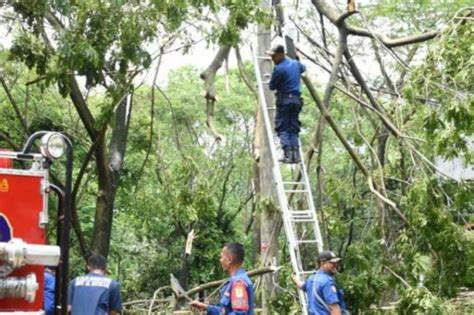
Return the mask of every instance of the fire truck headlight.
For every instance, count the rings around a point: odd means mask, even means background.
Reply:
[[[62,135],[58,133],[52,132],[43,136],[41,140],[41,153],[50,159],[57,159],[61,157],[64,153],[66,149],[66,144]]]

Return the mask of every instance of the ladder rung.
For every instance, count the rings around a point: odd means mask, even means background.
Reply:
[[[299,244],[318,244],[321,243],[317,240],[297,240],[296,243]]]
[[[291,221],[296,222],[313,222],[314,220],[314,212],[310,210],[298,210],[294,211],[290,211]]]
[[[289,190],[285,190],[285,192],[289,193],[293,193],[291,192],[296,193],[294,192],[299,193],[304,193],[309,191],[306,189],[291,189]]]
[[[296,223],[307,222],[314,222],[314,218],[294,218],[296,219],[292,219],[292,222]]]
[[[294,182],[288,181],[290,182],[283,182],[284,186],[285,184],[292,185],[298,185],[302,184],[305,185],[305,182]]]
[[[271,57],[269,56],[257,56],[257,59],[266,59],[271,60]]]
[[[289,213],[293,216],[304,216],[313,215],[313,212],[310,210],[290,210]]]
[[[298,273],[305,275],[306,274],[311,274],[315,273],[315,270],[311,270],[313,271],[302,271]]]

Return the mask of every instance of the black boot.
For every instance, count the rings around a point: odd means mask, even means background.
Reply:
[[[292,163],[296,164],[301,162],[301,159],[299,151],[299,147],[292,147],[291,154],[292,152],[291,157],[292,157],[291,160]]]
[[[292,162],[292,151],[290,147],[287,147],[283,149],[283,157],[279,159],[279,163],[280,162],[287,164],[291,164]]]

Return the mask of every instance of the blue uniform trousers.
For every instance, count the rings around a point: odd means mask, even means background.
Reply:
[[[299,93],[289,93],[285,94],[277,94],[275,124],[275,131],[276,131],[283,149],[294,147],[299,147],[299,141],[298,137],[301,124],[299,120],[299,114],[302,108],[302,102]]]

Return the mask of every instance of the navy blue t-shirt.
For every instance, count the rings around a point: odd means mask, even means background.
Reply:
[[[75,278],[71,283],[69,287],[69,294],[68,299],[72,315],[102,315],[109,314],[109,311],[120,311],[122,308],[122,302],[120,294],[120,288],[118,282],[98,273],[89,273],[89,274]]]
[[[269,86],[269,90],[276,90],[280,93],[301,93],[301,74],[307,69],[304,65],[297,60],[293,60],[288,58],[284,58],[281,62],[274,67]]]

